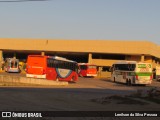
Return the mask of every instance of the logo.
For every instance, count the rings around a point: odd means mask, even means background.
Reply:
[[[72,72],[72,70],[59,68],[56,68],[56,71],[59,77],[63,78],[67,78]]]
[[[151,64],[148,64],[147,67],[150,68],[151,68]]]
[[[11,117],[16,118],[25,118],[26,117],[30,118],[33,117],[31,118],[36,117],[42,117],[42,114],[39,112],[34,113],[32,112],[2,112],[2,118],[13,118]]]
[[[146,68],[146,64],[138,64],[138,68]]]
[[[2,112],[2,117],[11,117],[11,112]]]

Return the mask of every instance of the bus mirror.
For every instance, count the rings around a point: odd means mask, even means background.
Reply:
[[[111,72],[112,71],[112,67],[111,66],[108,70],[108,72]]]

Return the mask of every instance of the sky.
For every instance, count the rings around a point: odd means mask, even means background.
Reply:
[[[0,38],[31,38],[54,39],[91,40],[147,40],[160,45],[160,0],[39,0],[0,0]]]

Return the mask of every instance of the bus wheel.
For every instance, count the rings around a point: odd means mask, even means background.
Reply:
[[[70,81],[73,82],[74,82],[74,76],[73,76]]]
[[[131,80],[126,79],[128,80],[126,80],[126,85],[131,86]]]
[[[129,84],[128,78],[126,81],[126,85],[130,85]]]
[[[131,86],[132,84],[130,79],[128,85]]]
[[[75,82],[74,79],[75,81],[74,75],[69,82],[71,83],[75,83]]]

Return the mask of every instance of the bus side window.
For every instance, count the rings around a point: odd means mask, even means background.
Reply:
[[[58,62],[57,60],[54,61],[55,67],[56,68],[58,68],[59,67]]]
[[[129,71],[134,71],[135,67],[135,65],[133,64],[131,64],[127,67],[129,67]]]
[[[80,71],[82,68],[82,66],[80,64],[79,67]]]
[[[72,70],[73,70],[73,66],[72,63],[67,63],[69,64],[69,68]]]
[[[15,61],[15,67],[17,67],[18,63],[17,65],[17,61]]]
[[[47,59],[47,67],[50,67],[50,59]]]
[[[70,63],[69,62],[65,62],[64,65],[65,63],[64,68],[69,69],[70,69]]]
[[[75,71],[76,71],[76,66],[75,65],[77,64],[73,63],[72,64],[72,70]]]
[[[113,70],[118,70],[118,64],[116,64],[115,66],[114,64]]]

